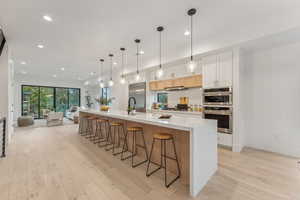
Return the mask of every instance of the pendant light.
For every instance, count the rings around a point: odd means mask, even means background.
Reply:
[[[125,48],[120,48],[120,49],[122,53],[122,70],[120,82],[121,84],[125,84],[126,80],[125,81],[124,70],[124,54]]]
[[[196,13],[196,9],[195,8],[191,8],[193,9],[188,10],[187,14],[190,16],[190,54],[191,52],[190,58],[190,62],[188,64],[188,68],[190,72],[194,72],[195,69],[197,64],[196,63],[193,59],[193,15],[197,14]]]
[[[110,78],[109,83],[108,83],[111,88],[114,84],[112,77],[112,73],[113,59],[112,61],[113,57],[113,54],[109,54],[110,60]]]
[[[137,67],[136,76],[136,80],[137,82],[140,78],[139,69],[139,53],[140,55],[139,51],[139,47],[140,39],[136,39],[135,41],[137,45],[137,50],[136,54],[137,58]]]
[[[99,74],[100,83],[99,84],[100,88],[104,88],[104,84],[103,79],[101,76],[103,76],[103,67],[104,59],[100,59],[101,66],[100,67],[100,76]]]
[[[157,77],[159,78],[163,75],[162,62],[162,45],[161,38],[161,34],[164,29],[162,26],[158,26],[160,27],[157,27],[157,31],[159,32],[159,53],[160,61],[159,59],[160,64],[159,65],[159,69],[157,71]]]

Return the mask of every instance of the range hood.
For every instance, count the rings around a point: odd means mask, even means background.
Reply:
[[[173,87],[165,87],[164,90],[169,91],[177,91],[185,90],[189,89],[183,86],[175,86]]]

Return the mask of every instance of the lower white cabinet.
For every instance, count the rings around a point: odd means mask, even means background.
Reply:
[[[226,146],[228,146],[232,147],[233,141],[233,139],[232,134],[220,133],[218,133],[218,144]]]

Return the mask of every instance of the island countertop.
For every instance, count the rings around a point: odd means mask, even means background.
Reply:
[[[181,138],[188,138],[186,144],[185,141],[177,140],[177,144],[181,145],[186,150],[182,160],[187,160],[182,165],[188,167],[186,171],[188,175],[190,194],[195,197],[202,189],[217,169],[217,121],[215,120],[203,119],[200,117],[174,115],[169,119],[159,119],[160,113],[142,113],[138,112],[134,115],[128,115],[127,111],[117,110],[102,111],[90,109],[86,109],[84,110],[80,110],[79,114],[80,118],[87,115],[103,117],[112,120],[123,120],[128,123],[136,123],[147,124],[144,126],[146,134],[148,138],[152,135],[154,130],[162,128],[172,129],[176,132],[181,132],[177,137]],[[149,144],[149,139],[145,142]]]
[[[215,120],[203,119],[199,117],[187,116],[182,116],[174,114],[173,113],[170,119],[159,119],[162,113],[146,113],[138,112],[137,111],[135,115],[128,115],[127,111],[116,110],[102,111],[90,109],[85,109],[87,110],[81,110],[81,112],[83,112],[93,114],[98,114],[104,116],[121,119],[125,120],[154,125],[170,128],[178,129],[181,130],[190,131],[190,129],[209,125],[207,124],[215,125]]]

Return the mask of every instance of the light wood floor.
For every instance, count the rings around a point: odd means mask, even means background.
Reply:
[[[25,128],[17,130],[9,147],[8,157],[0,160],[0,200],[7,200],[49,200],[126,200],[130,199],[139,200],[159,200],[168,199],[176,200],[193,199],[188,196],[188,190],[177,182],[168,189],[164,187],[162,174],[155,174],[149,178],[145,178],[145,166],[132,169],[127,162],[122,162],[111,154],[97,147],[77,134],[77,128],[74,124],[60,127],[48,128]],[[219,149],[219,169],[196,199],[207,200],[275,200],[279,199],[300,200],[300,168],[297,164],[297,159],[286,157],[271,153],[250,149],[246,149],[240,154],[223,149]]]

